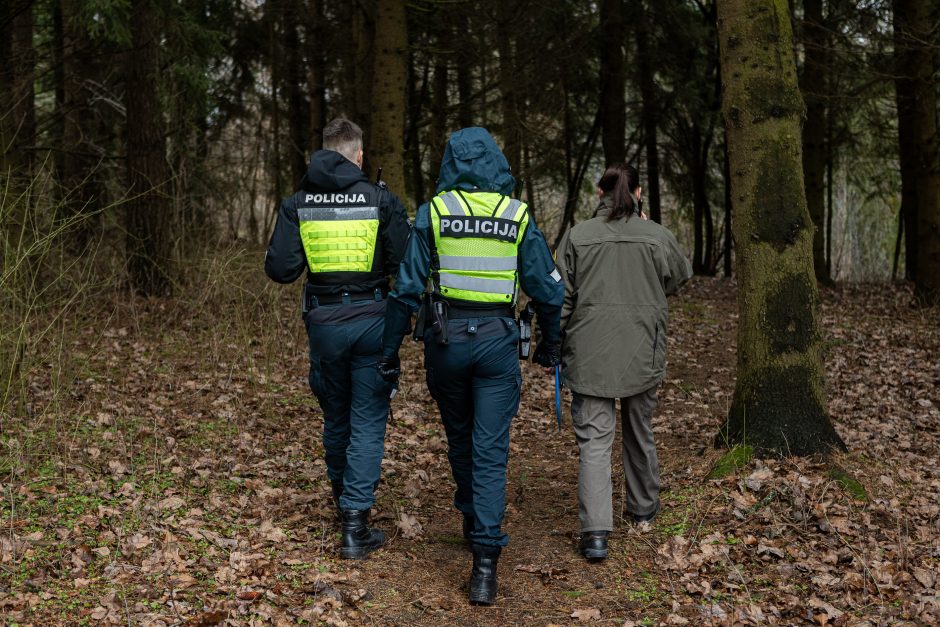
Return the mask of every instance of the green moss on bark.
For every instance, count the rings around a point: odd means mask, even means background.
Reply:
[[[800,200],[803,196],[801,163],[790,153],[789,147],[783,141],[775,140],[763,150],[757,169],[758,175],[755,192],[756,206],[755,232],[759,240],[772,244],[779,251],[796,242],[802,230],[808,227],[803,204]]]
[[[756,367],[739,376],[734,397],[727,421],[716,437],[715,446],[742,444],[752,446],[756,455],[794,455],[801,456],[830,453],[833,449],[845,450],[845,445],[832,427],[821,401],[821,381],[816,378],[812,369],[804,365]]]
[[[820,337],[816,317],[817,302],[814,296],[816,292],[809,283],[809,277],[804,274],[790,274],[783,277],[768,296],[765,307],[765,318],[769,329],[774,330],[769,338],[771,353],[780,354],[793,351],[801,352],[809,349]]]
[[[775,118],[783,118],[802,115],[804,105],[801,95],[790,86],[787,81],[777,77],[760,77],[749,81],[747,94],[748,108],[754,122]]]

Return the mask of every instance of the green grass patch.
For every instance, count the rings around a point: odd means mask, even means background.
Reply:
[[[717,461],[712,469],[708,474],[708,479],[720,479],[725,477],[743,467],[750,461],[753,455],[753,448],[748,445],[738,445],[728,451]]]
[[[853,498],[860,501],[869,501],[869,496],[863,485],[854,477],[841,467],[837,466],[833,466],[829,471],[828,475],[830,479],[834,481],[847,493]]]

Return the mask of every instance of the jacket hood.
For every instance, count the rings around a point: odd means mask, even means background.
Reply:
[[[454,132],[448,140],[442,158],[436,193],[455,189],[489,191],[509,195],[513,192],[516,182],[510,171],[509,163],[488,131],[481,127],[469,127]]]
[[[307,171],[300,187],[306,191],[336,191],[344,189],[359,181],[368,181],[368,178],[361,169],[338,152],[330,150],[318,150],[311,155]]]

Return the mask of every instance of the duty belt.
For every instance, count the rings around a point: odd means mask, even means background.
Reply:
[[[481,307],[476,308],[470,307],[457,306],[449,302],[448,313],[448,318],[452,320],[457,319],[479,318],[490,317],[500,317],[515,318],[515,310],[513,307],[505,306],[485,308]]]
[[[315,294],[308,290],[306,296],[308,310],[319,306],[344,303],[345,304],[368,301],[380,301],[386,298],[386,294],[380,289],[376,288],[375,290],[352,292],[345,292],[325,294]]]

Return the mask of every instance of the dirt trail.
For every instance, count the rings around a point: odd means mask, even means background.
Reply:
[[[698,278],[672,304],[669,369],[654,422],[663,476],[663,512],[650,527],[617,520],[607,563],[589,565],[577,555],[577,450],[570,424],[555,430],[552,380],[535,366],[525,367],[522,407],[513,425],[506,527],[512,541],[500,560],[500,595],[494,608],[470,608],[465,599],[471,557],[462,544],[441,423],[424,386],[419,346],[406,341],[404,377],[389,432],[376,520],[392,536],[388,546],[362,562],[341,561],[319,438],[322,418],[306,387],[304,337],[290,295],[260,286],[251,308],[234,301],[223,326],[207,309],[179,303],[129,303],[109,325],[89,328],[71,347],[82,364],[67,394],[53,397],[51,371],[36,377],[33,421],[8,422],[3,428],[3,532],[0,536],[0,613],[9,622],[44,624],[381,624],[542,625],[581,622],[628,624],[930,622],[940,616],[936,574],[940,560],[940,398],[940,339],[935,314],[910,310],[903,288],[862,287],[823,294],[830,403],[835,423],[852,452],[837,461],[867,489],[870,501],[855,500],[831,475],[829,466],[804,460],[755,461],[719,482],[705,479],[718,454],[710,445],[733,392],[735,303],[732,283]],[[622,508],[622,478],[615,462],[615,512]]]

